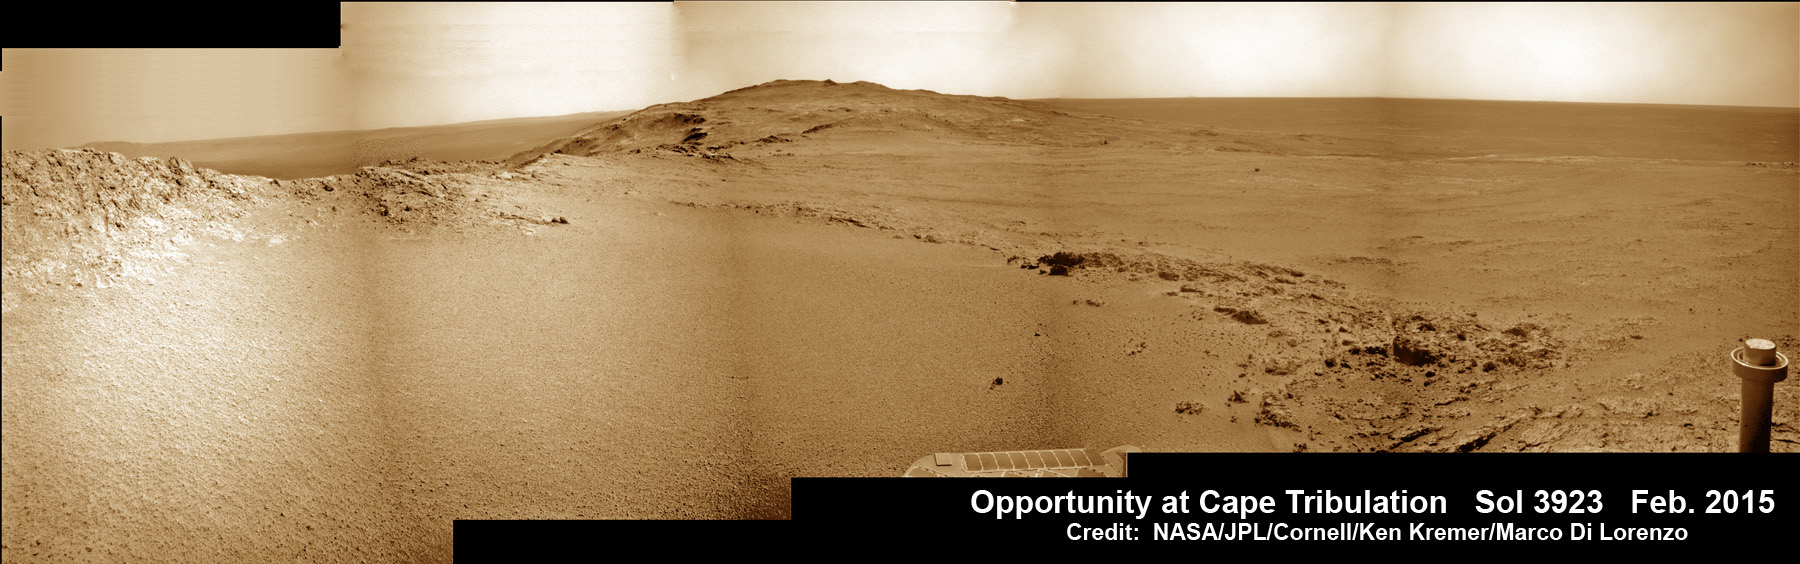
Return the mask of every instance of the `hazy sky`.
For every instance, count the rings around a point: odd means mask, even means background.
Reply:
[[[774,79],[868,80],[894,87],[1019,98],[1241,96],[1450,98],[1800,107],[1800,4],[1293,4],[735,3],[679,2],[640,4],[343,4],[343,48],[329,50],[5,50],[0,95],[5,149],[69,146],[100,140],[159,141],[414,125],[623,109],[695,99]]]

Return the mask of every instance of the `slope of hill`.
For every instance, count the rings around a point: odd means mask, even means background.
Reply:
[[[297,180],[226,174],[177,158],[130,157],[88,148],[6,152],[0,184],[4,193],[3,219],[4,309],[10,311],[25,296],[58,286],[107,287],[130,280],[150,280],[165,274],[186,255],[181,249],[206,236],[241,242],[246,236],[267,238],[270,218],[245,219],[246,214],[263,209],[323,208],[345,216],[362,217],[410,230],[465,227],[487,224],[522,226],[553,224],[559,219],[516,201],[507,187],[531,178],[481,163],[447,163],[414,159],[358,168],[355,173]]]
[[[162,158],[178,156],[197,165],[229,173],[292,179],[354,173],[358,168],[387,161],[421,158],[443,161],[498,160],[527,148],[624,112],[593,112],[562,116],[504,119],[443,125],[366,130],[338,131],[161,143],[98,142],[83,147],[124,154],[129,157],[148,156]]]
[[[1058,110],[1041,103],[1002,98],[944,94],[923,90],[898,90],[867,82],[778,80],[690,102],[658,105],[588,127],[576,133],[516,154],[509,161],[519,164],[549,153],[583,156],[652,152],[683,154],[715,159],[779,154],[783,144],[804,140],[831,142],[838,151],[855,151],[873,145],[884,151],[939,151],[974,145],[1048,148],[1095,146],[1125,139],[1173,135],[1194,150],[1322,152],[1319,146],[1265,134],[1226,135],[1204,126],[1169,124]]]
[[[5,308],[11,309],[20,293],[46,284],[105,285],[119,278],[146,274],[135,257],[164,254],[207,230],[220,231],[224,221],[242,214],[270,182],[266,178],[229,175],[198,167],[183,159],[131,158],[90,149],[57,149],[38,151],[7,151],[4,157],[4,228]]]

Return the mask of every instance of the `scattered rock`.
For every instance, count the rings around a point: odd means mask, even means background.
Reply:
[[[1393,357],[1396,361],[1412,366],[1422,366],[1436,364],[1447,355],[1443,350],[1426,339],[1403,334],[1395,337],[1392,345]]]
[[[1484,446],[1500,433],[1504,432],[1520,422],[1529,418],[1535,414],[1535,410],[1525,409],[1506,418],[1499,422],[1476,429],[1462,432],[1452,439],[1451,448],[1457,452],[1467,453],[1476,450]]]
[[[1281,376],[1293,374],[1302,364],[1302,360],[1291,358],[1278,358],[1265,365],[1264,370],[1265,373]]]
[[[1294,422],[1292,413],[1279,401],[1273,393],[1263,395],[1260,411],[1254,419],[1254,423],[1283,428],[1296,428],[1300,427]]]
[[[1419,438],[1441,430],[1441,427],[1418,424],[1396,431],[1391,431],[1387,434],[1395,441],[1392,445],[1388,447],[1391,450],[1413,441]]]
[[[1228,315],[1231,318],[1242,323],[1254,325],[1266,324],[1270,322],[1260,313],[1254,310],[1248,309],[1241,309],[1229,306],[1220,305],[1214,307],[1214,311]]]

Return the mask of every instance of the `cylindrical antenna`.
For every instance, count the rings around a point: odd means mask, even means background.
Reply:
[[[1739,452],[1769,452],[1774,384],[1787,378],[1788,358],[1778,352],[1774,343],[1766,339],[1746,339],[1745,346],[1732,351],[1733,373],[1741,379],[1740,395],[1741,405]]]

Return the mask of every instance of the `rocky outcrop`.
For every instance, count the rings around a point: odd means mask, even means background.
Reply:
[[[100,284],[135,273],[140,258],[155,255],[208,229],[226,229],[220,222],[239,215],[274,184],[264,177],[228,175],[195,166],[182,159],[133,158],[93,149],[6,151],[1,186],[3,213],[4,274],[9,294],[41,284]]]

